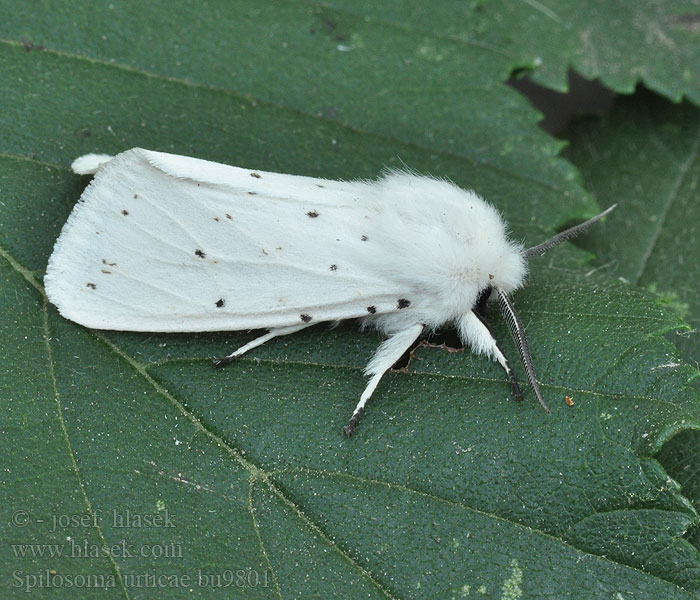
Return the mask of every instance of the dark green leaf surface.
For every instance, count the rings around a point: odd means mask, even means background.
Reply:
[[[700,471],[697,459],[700,454],[700,433],[696,430],[687,430],[679,433],[662,448],[658,455],[658,459],[675,480],[681,483],[684,496],[690,499],[696,507],[700,504]],[[688,532],[687,537],[696,548],[700,548],[700,529],[697,525]]]
[[[583,256],[566,246],[534,264],[529,286],[514,298],[528,331],[550,416],[539,409],[528,391],[526,403],[514,403],[500,368],[477,356],[427,346],[418,349],[407,371],[387,374],[354,438],[345,439],[340,431],[365,383],[361,371],[380,339],[349,324],[330,330],[320,326],[261,348],[228,368],[214,371],[207,357],[230,350],[254,334],[160,335],[89,331],[63,320],[45,300],[40,282],[53,242],[85,183],[66,168],[75,155],[91,151],[113,152],[137,145],[265,169],[329,177],[370,177],[401,160],[423,172],[445,175],[493,200],[506,215],[517,238],[535,244],[556,225],[595,209],[564,162],[553,157],[558,146],[532,127],[537,115],[501,82],[509,70],[489,47],[470,46],[403,27],[304,4],[237,5],[141,5],[132,13],[72,3],[41,11],[13,5],[4,24],[6,41],[0,44],[0,101],[4,109],[0,145],[0,345],[5,359],[0,371],[0,429],[3,435],[2,584],[7,597],[25,597],[24,587],[40,597],[299,598],[693,598],[700,572],[698,552],[681,536],[699,518],[652,456],[673,432],[700,424],[698,397],[684,385],[694,372],[680,364],[674,348],[661,334],[684,327],[681,320],[650,297],[613,281],[581,276],[571,269]],[[362,53],[339,49],[346,39],[372,49]],[[493,319],[498,338],[508,339],[502,321]],[[158,526],[133,521],[153,517]]]
[[[605,271],[657,293],[691,325],[692,331],[673,340],[694,364],[700,362],[700,230],[700,110],[687,104],[674,106],[646,92],[619,102],[616,108],[604,121],[585,120],[572,130],[571,158],[582,170],[588,187],[603,206],[617,202],[619,206],[602,226],[582,239],[582,245],[597,255],[597,262]]]
[[[675,107],[648,93],[640,93],[629,99],[620,100],[614,111],[604,120],[582,120],[571,132],[571,156],[584,174],[588,188],[594,192],[602,205],[618,202],[619,207],[602,226],[582,240],[583,246],[595,253],[600,269],[651,290],[689,323],[692,329],[671,337],[688,361],[696,366],[700,361],[700,228],[699,182],[700,178],[700,112],[686,103]],[[700,491],[697,480],[699,432],[686,432],[673,440],[660,456],[673,476],[683,484],[684,492],[696,506],[700,506]],[[700,548],[700,533],[696,527],[690,538]],[[675,361],[668,361],[668,368],[675,368]]]
[[[379,3],[368,0],[336,0],[332,5],[357,14],[368,14],[374,20],[425,33],[428,40],[445,37],[459,41],[467,51],[478,48],[499,54],[507,60],[512,68],[522,68],[531,71],[532,79],[543,86],[564,92],[568,89],[567,71],[572,68],[588,79],[599,79],[607,87],[619,93],[631,94],[640,80],[646,86],[676,101],[685,96],[700,104],[700,2],[696,0],[589,0],[585,2],[572,2],[568,0],[493,0],[469,2],[452,1],[443,3],[449,10],[435,11],[431,3],[414,3],[403,0],[389,0]]]

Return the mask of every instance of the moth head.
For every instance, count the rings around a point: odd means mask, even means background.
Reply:
[[[477,303],[477,309],[480,308],[479,303],[485,302],[495,290],[502,312],[518,350],[523,367],[525,369],[528,380],[538,400],[544,409],[549,412],[541,394],[534,370],[532,359],[522,323],[509,296],[510,290],[503,286],[493,285],[482,292]],[[577,235],[602,218],[615,208],[615,204],[596,216],[580,224],[559,233],[543,243],[525,250],[521,254],[522,258],[527,261],[532,257],[542,255],[557,245]]]

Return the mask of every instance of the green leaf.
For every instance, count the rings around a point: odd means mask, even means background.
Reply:
[[[368,15],[374,20],[428,33],[433,36],[458,40],[466,50],[478,48],[501,55],[512,69],[521,68],[539,85],[563,92],[568,90],[567,72],[572,68],[587,79],[598,79],[607,87],[618,93],[632,93],[640,79],[649,88],[677,102],[685,95],[700,104],[700,46],[698,42],[699,7],[697,0],[642,0],[631,2],[620,0],[573,2],[566,0],[526,0],[518,3],[507,0],[444,1],[445,10],[436,10],[431,3],[409,3],[402,0],[389,0],[379,3],[368,0],[336,0],[332,5],[357,14]]]
[[[700,504],[700,478],[697,467],[697,458],[700,453],[700,435],[697,430],[687,430],[679,433],[663,446],[657,456],[659,461],[675,480],[681,484],[684,496],[690,499],[696,507]],[[687,538],[696,548],[700,548],[700,529],[697,525],[687,532]]]
[[[7,596],[25,597],[24,588],[55,597],[210,597],[215,590],[226,597],[421,598],[481,597],[690,598],[697,593],[700,557],[683,535],[699,518],[652,456],[674,432],[700,424],[699,399],[685,384],[695,373],[688,367],[660,368],[678,355],[662,334],[682,328],[682,320],[647,293],[573,269],[586,258],[570,246],[534,263],[529,285],[514,298],[526,326],[550,415],[541,411],[528,393],[525,403],[514,403],[500,367],[469,353],[422,346],[407,370],[386,375],[353,439],[340,432],[364,385],[363,368],[380,339],[349,324],[330,330],[323,326],[271,343],[224,370],[212,370],[208,357],[230,350],[253,334],[164,335],[90,331],[63,320],[47,302],[40,281],[54,241],[85,183],[66,168],[75,156],[89,151],[116,152],[137,145],[269,170],[329,177],[374,177],[384,165],[402,164],[451,178],[493,200],[508,218],[516,238],[536,244],[556,226],[596,210],[568,164],[555,156],[560,146],[535,128],[536,113],[502,82],[512,60],[489,47],[328,7],[299,3],[237,4],[151,4],[128,8],[81,3],[53,3],[49,12],[13,4],[3,10],[0,74],[3,135],[0,139],[0,287],[2,368],[0,372],[0,423],[6,456],[0,475],[4,588]],[[494,317],[496,336],[506,342],[505,324]],[[444,22],[451,13],[447,4],[433,12]]]
[[[601,227],[582,238],[581,244],[596,254],[600,269],[646,288],[659,295],[660,300],[689,323],[692,330],[673,336],[673,340],[689,363],[697,365],[700,360],[700,289],[697,284],[700,274],[697,225],[700,220],[700,208],[697,201],[700,176],[700,111],[689,104],[671,105],[647,92],[641,92],[630,98],[619,100],[611,114],[602,120],[583,119],[571,131],[571,157],[583,172],[588,188],[592,190],[602,205],[616,202],[620,205]],[[697,482],[698,432],[687,432],[674,438],[659,456],[674,477],[683,484],[684,493],[700,507],[700,490]],[[696,528],[690,539],[700,548],[700,530]],[[673,368],[675,361],[668,361],[669,368]]]
[[[678,346],[695,365],[700,361],[700,288],[697,284],[700,274],[700,252],[697,235],[700,207],[697,201],[700,176],[700,110],[688,104],[674,106],[648,93],[640,93],[628,99],[621,99],[611,114],[604,119],[581,121],[571,132],[571,156],[584,175],[587,186],[603,206],[617,202],[618,207],[600,228],[581,238],[581,245],[596,254],[598,263],[605,271],[658,294],[660,299],[689,323],[693,331],[674,339]]]

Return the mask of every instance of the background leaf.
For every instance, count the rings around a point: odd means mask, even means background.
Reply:
[[[448,2],[450,11],[436,11],[429,3],[413,3],[402,0],[374,3],[368,0],[340,0],[332,5],[370,15],[374,19],[429,31],[435,35],[452,37],[467,46],[476,46],[496,51],[508,59],[511,68],[526,68],[532,80],[543,86],[564,92],[568,90],[567,73],[571,67],[587,79],[599,79],[607,87],[619,93],[632,93],[641,79],[648,88],[678,102],[684,94],[696,103],[700,100],[700,80],[698,74],[700,51],[697,41],[700,3],[696,0],[683,1],[645,0],[630,2],[624,0],[575,2],[558,0],[511,2],[507,0],[492,0],[473,2]]]
[[[331,331],[322,326],[266,346],[226,370],[212,371],[207,358],[229,350],[253,334],[154,335],[88,331],[60,318],[44,297],[40,279],[56,236],[85,184],[66,168],[75,156],[90,151],[115,152],[137,145],[263,169],[329,177],[374,177],[384,165],[407,164],[421,171],[444,175],[494,201],[507,217],[516,238],[535,244],[556,226],[597,210],[570,165],[556,156],[561,145],[534,127],[538,114],[502,82],[523,59],[474,36],[474,27],[503,41],[495,3],[469,7],[469,18],[456,19],[452,4],[430,12],[437,23],[463,23],[465,36],[430,31],[419,11],[407,21],[392,16],[404,5],[388,3],[386,20],[359,9],[291,3],[186,3],[125,6],[51,2],[43,11],[2,3],[0,58],[3,115],[0,157],[0,261],[1,345],[5,361],[0,372],[1,422],[7,463],[2,473],[3,571],[7,595],[24,595],[23,588],[54,595],[149,597],[209,597],[214,589],[233,597],[484,597],[687,598],[696,596],[700,558],[683,536],[698,515],[652,456],[674,432],[700,424],[697,395],[685,385],[696,373],[682,364],[663,333],[683,328],[683,321],[652,295],[574,268],[586,257],[569,246],[533,264],[530,286],[516,295],[552,414],[546,415],[531,400],[515,404],[500,369],[479,357],[422,346],[406,371],[388,374],[354,438],[340,434],[364,382],[361,370],[380,340],[347,324]],[[133,517],[153,516],[161,526],[135,526]],[[498,338],[508,338],[501,320],[493,319]],[[104,546],[115,547],[86,557],[79,553]]]
[[[596,254],[598,265],[607,272],[652,291],[689,323],[693,331],[674,338],[676,344],[693,364],[700,362],[700,289],[697,284],[700,274],[700,245],[698,192],[700,177],[700,115],[697,108],[686,103],[675,107],[649,93],[641,93],[618,102],[614,111],[603,120],[582,120],[571,131],[571,158],[583,173],[587,185],[602,205],[617,202],[619,207],[596,232],[581,238],[581,245]]]
[[[619,202],[619,209],[595,232],[581,239],[581,244],[596,254],[599,268],[658,294],[660,299],[688,322],[692,329],[671,337],[688,362],[697,366],[700,361],[700,291],[697,282],[700,277],[698,182],[700,178],[700,115],[697,108],[685,103],[674,107],[646,91],[627,99],[619,100],[613,112],[602,120],[584,119],[571,129],[571,156],[584,175],[587,186],[603,204]],[[696,506],[700,505],[700,491],[697,480],[698,432],[684,432],[666,446],[660,456],[674,478],[682,483],[686,494]],[[700,533],[696,527],[690,538],[700,548]]]

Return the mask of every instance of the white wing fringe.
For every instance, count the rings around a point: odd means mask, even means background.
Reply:
[[[79,157],[72,162],[71,167],[74,173],[81,175],[94,175],[102,165],[110,161],[113,157],[112,155],[102,154],[88,154]]]

